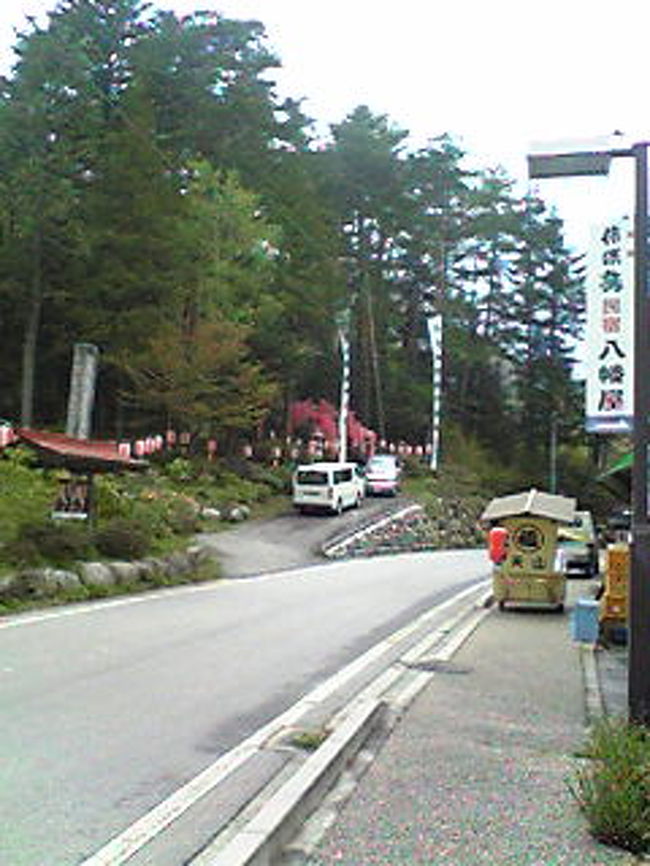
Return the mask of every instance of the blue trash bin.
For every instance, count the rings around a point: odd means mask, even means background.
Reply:
[[[580,598],[576,601],[571,620],[571,636],[574,641],[589,643],[596,643],[599,636],[599,610],[600,606],[597,600]]]

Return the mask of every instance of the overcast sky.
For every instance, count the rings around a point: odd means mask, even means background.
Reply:
[[[448,131],[480,167],[502,164],[511,176],[525,181],[525,155],[531,142],[606,135],[620,129],[630,142],[650,138],[650,113],[648,43],[650,36],[650,1],[620,0],[613,4],[586,0],[404,0],[390,5],[368,0],[157,0],[154,5],[183,13],[202,8],[213,8],[231,18],[256,18],[264,23],[271,44],[284,66],[278,78],[280,94],[305,98],[304,111],[324,124],[339,121],[358,104],[367,104],[373,112],[387,115],[397,125],[410,131],[419,143]],[[582,243],[590,218],[609,208],[622,209],[632,197],[626,160],[619,160],[612,179],[579,179],[544,181],[538,188],[544,198],[555,203],[567,223],[567,234],[576,243]],[[54,0],[2,0],[0,11],[0,46],[5,68],[10,61],[15,28],[23,27],[26,13],[36,15],[54,6]]]

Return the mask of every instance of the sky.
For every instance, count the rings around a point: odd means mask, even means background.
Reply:
[[[446,132],[468,153],[468,163],[481,169],[500,165],[525,189],[526,155],[532,143],[624,133],[624,144],[650,139],[650,64],[647,59],[650,24],[649,0],[617,0],[616,4],[584,0],[402,0],[398,3],[382,3],[374,0],[157,0],[152,5],[184,14],[199,9],[213,9],[229,18],[258,19],[265,25],[268,40],[283,65],[277,77],[277,93],[303,99],[303,110],[325,130],[362,104],[410,132],[415,146]],[[587,243],[589,226],[594,219],[632,209],[631,160],[615,160],[610,178],[574,178],[537,181],[534,188],[565,218],[567,240],[579,249]],[[55,5],[55,0],[2,0],[0,11],[0,68],[9,69],[16,29],[23,28],[26,15],[41,16]]]

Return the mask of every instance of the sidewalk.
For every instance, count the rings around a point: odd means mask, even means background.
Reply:
[[[571,582],[566,615],[542,611],[493,610],[460,650],[447,670],[436,675],[407,711],[339,813],[336,821],[307,862],[311,866],[479,866],[601,866],[631,864],[639,861],[624,852],[598,844],[591,837],[567,786],[578,765],[576,756],[586,738],[586,699],[580,647],[571,641],[569,615],[574,599],[587,593],[582,580]],[[609,713],[625,712],[625,666],[619,649],[616,661],[599,650],[596,657],[603,701]]]

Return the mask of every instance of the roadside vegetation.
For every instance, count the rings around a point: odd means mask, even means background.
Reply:
[[[19,445],[0,451],[0,613],[29,606],[104,596],[109,593],[136,591],[175,582],[218,577],[218,562],[203,563],[190,574],[171,575],[157,568],[133,580],[122,579],[117,586],[74,587],[40,592],[34,588],[34,571],[47,568],[78,570],[80,562],[152,560],[190,549],[198,532],[220,532],[242,520],[271,516],[289,508],[291,464],[272,466],[262,459],[222,458],[210,461],[203,457],[170,453],[153,457],[145,471],[94,476],[92,521],[52,519],[52,508],[64,471],[39,465],[33,452]],[[426,539],[418,535],[414,542],[428,549],[475,547],[485,543],[477,519],[491,497],[527,487],[531,481],[494,466],[487,451],[448,431],[448,458],[435,474],[424,459],[412,457],[404,459],[403,497],[424,507]],[[572,489],[589,489],[586,480],[576,471]],[[8,579],[18,573],[26,577],[20,583]]]
[[[156,570],[130,584],[109,588],[102,586],[64,590],[44,599],[34,590],[33,577],[36,568],[75,568],[78,562],[104,560],[130,561],[166,556],[187,548],[199,531],[219,531],[239,520],[270,514],[287,505],[288,470],[274,470],[246,461],[197,462],[178,456],[152,464],[146,472],[95,476],[93,488],[94,505],[92,522],[52,519],[51,514],[63,470],[40,467],[31,452],[21,447],[11,447],[0,455],[0,613],[44,603],[54,603],[103,596],[114,592],[137,591],[174,582],[218,577],[218,563],[204,563],[190,574],[174,579]],[[25,580],[18,584],[8,579],[17,572],[25,575]]]
[[[627,850],[637,855],[650,854],[650,733],[647,728],[629,723],[622,719],[606,719],[593,728],[583,755],[587,760],[583,763],[570,787],[588,823],[592,835],[601,842]]]

